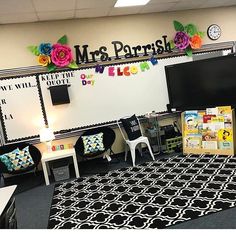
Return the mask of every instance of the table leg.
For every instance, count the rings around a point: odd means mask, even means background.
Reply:
[[[78,166],[76,155],[73,155],[73,159],[75,171],[76,177],[77,178],[81,177],[80,176]]]
[[[49,183],[49,179],[47,169],[46,163],[43,161],[42,162],[42,166],[45,180],[46,185],[47,185],[51,184]]]

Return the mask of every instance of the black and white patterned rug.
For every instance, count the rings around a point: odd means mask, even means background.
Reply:
[[[236,157],[231,156],[227,157],[211,156],[187,156],[185,157],[172,157],[168,159],[155,161],[142,164],[135,167],[124,168],[119,170],[112,171],[108,173],[95,175],[91,177],[84,177],[68,182],[56,184],[50,214],[48,228],[62,229],[63,228],[99,229],[114,228],[130,229],[153,228],[165,228],[169,226],[236,206]]]

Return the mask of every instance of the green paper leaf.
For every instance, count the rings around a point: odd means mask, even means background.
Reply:
[[[78,65],[74,62],[76,61],[72,61],[68,66],[70,68],[74,69],[78,68]]]
[[[38,50],[38,47],[36,46],[31,45],[31,46],[26,47],[35,55],[38,56],[40,54]]]
[[[171,40],[169,41],[170,45],[170,48],[173,49],[175,48],[175,45],[173,40]]]
[[[61,37],[57,42],[58,43],[63,44],[67,44],[67,36],[65,35]]]
[[[179,22],[174,20],[173,22],[175,30],[178,31],[184,31],[184,26]]]
[[[185,53],[188,55],[186,56],[192,57],[192,49],[189,47],[188,46],[185,50]]]
[[[51,72],[55,70],[56,69],[56,65],[52,63],[50,63],[47,67],[48,71]]]
[[[195,35],[197,32],[197,27],[193,24],[189,24],[184,27],[184,31],[191,37]]]
[[[200,31],[196,33],[202,38],[205,36],[205,32],[202,32]]]

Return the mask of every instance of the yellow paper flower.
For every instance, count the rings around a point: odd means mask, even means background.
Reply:
[[[46,66],[51,63],[51,61],[50,56],[46,55],[44,55],[40,54],[37,58],[38,63],[42,66]]]

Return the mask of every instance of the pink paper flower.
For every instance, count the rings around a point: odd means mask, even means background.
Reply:
[[[51,52],[51,59],[54,64],[59,67],[64,67],[70,64],[72,61],[73,60],[72,55],[71,49],[66,45],[63,45],[59,43],[57,43],[52,46],[52,48],[53,48]]]
[[[188,37],[187,33],[180,31],[178,32],[177,32],[174,38],[174,43],[177,48],[181,50],[182,50],[186,49],[189,45],[189,35]]]

